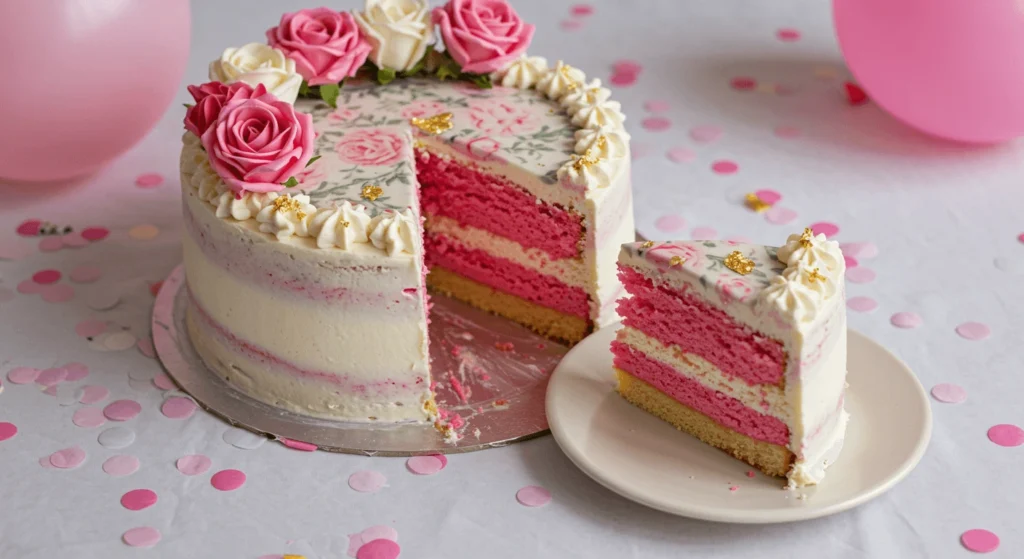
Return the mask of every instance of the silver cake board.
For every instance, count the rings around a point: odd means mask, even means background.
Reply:
[[[466,423],[455,430],[461,438],[449,443],[433,425],[412,423],[390,424],[333,421],[295,414],[262,403],[234,389],[204,364],[191,342],[185,326],[185,311],[189,303],[182,265],[177,267],[165,280],[155,302],[151,326],[157,355],[169,376],[203,408],[236,426],[273,438],[310,443],[325,451],[370,455],[397,456],[466,452],[496,447],[548,433],[548,425],[544,410],[545,394],[549,376],[568,349],[510,321],[437,294],[432,295],[430,338],[431,369],[437,403],[453,417],[457,413]]]

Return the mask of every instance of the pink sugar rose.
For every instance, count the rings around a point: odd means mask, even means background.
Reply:
[[[233,100],[240,99],[246,99],[263,96],[267,93],[265,86],[259,83],[255,89],[244,82],[238,82],[228,85],[216,81],[203,84],[199,86],[191,85],[187,88],[195,101],[194,105],[188,108],[184,120],[185,128],[200,138],[205,132],[217,119],[224,105]]]
[[[268,94],[256,98],[232,100],[225,105],[216,122],[202,135],[202,142],[214,170],[234,192],[276,192],[285,188],[282,183],[302,172],[313,155],[315,134],[311,115],[297,112],[292,105]]]
[[[394,164],[401,160],[406,144],[401,136],[388,130],[372,128],[360,128],[347,133],[340,139],[335,148],[340,158],[344,161],[358,165],[369,166],[384,166]]]
[[[488,74],[503,68],[523,53],[532,39],[534,26],[522,22],[517,14],[505,0],[450,0],[445,6],[436,8],[432,12],[433,22],[438,25],[447,50],[464,72],[476,74]]]
[[[354,75],[364,63],[372,47],[366,40],[351,14],[347,12],[337,12],[327,8],[315,8],[282,15],[279,26],[269,29],[266,33],[270,46],[279,49],[296,64],[296,70],[311,85],[334,84]]]

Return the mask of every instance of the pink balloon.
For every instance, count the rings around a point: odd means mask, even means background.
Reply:
[[[1019,0],[834,0],[834,15],[838,39],[848,66],[872,100],[900,120],[927,133],[953,140],[972,143],[994,143],[1024,135],[1024,7]]]
[[[18,181],[52,181],[77,177],[92,173],[137,143],[162,116],[177,93],[187,63],[190,39],[190,12],[188,0],[35,0],[19,3],[18,9],[6,10],[0,22],[0,52],[12,53],[4,60],[4,79],[8,86],[0,89],[0,117],[4,130],[0,137],[0,178]]]

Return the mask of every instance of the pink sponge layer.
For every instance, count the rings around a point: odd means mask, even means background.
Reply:
[[[749,384],[777,384],[782,378],[785,368],[785,354],[782,344],[776,340],[759,335],[733,320],[728,314],[699,298],[688,289],[680,291],[663,285],[655,286],[651,280],[632,268],[619,264],[619,277],[626,289],[633,297],[618,301],[618,310],[626,325],[637,329],[666,344],[675,344],[685,352],[700,356],[726,374],[743,379]]]
[[[738,400],[704,386],[692,379],[682,376],[671,366],[650,358],[641,352],[619,341],[613,341],[612,346],[615,366],[646,382],[681,403],[709,417],[719,424],[754,439],[785,446],[789,443],[789,431],[787,425],[777,418],[763,414],[746,406]]]
[[[589,319],[589,297],[582,287],[570,286],[551,276],[544,275],[513,262],[490,254],[481,250],[466,248],[458,242],[444,235],[428,233],[425,239],[425,257],[428,266],[439,266],[475,281],[540,305],[568,314]]]
[[[433,156],[420,152],[417,158],[417,176],[420,186],[422,213],[427,216],[438,215],[452,218],[463,224],[486,230],[517,242],[525,247],[543,250],[556,259],[577,257],[580,253],[579,245],[583,232],[582,218],[552,204],[538,203],[536,198],[502,177],[491,175],[444,158]]]

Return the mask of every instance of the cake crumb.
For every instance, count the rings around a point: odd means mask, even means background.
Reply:
[[[798,500],[805,501],[808,499],[808,495],[804,493],[803,493],[799,495],[798,496]]]
[[[498,350],[507,352],[514,350],[514,344],[510,342],[495,342],[495,346]]]
[[[734,485],[733,485],[729,487],[729,491],[731,492],[735,492],[738,491],[739,487],[740,486]]]
[[[499,399],[494,401],[492,405],[494,408],[503,410],[509,408],[509,402],[504,399]]]
[[[449,377],[451,386],[462,402],[468,402],[466,391],[453,372],[449,372]]]
[[[480,440],[479,439],[481,435],[481,431],[479,428],[475,428],[472,433],[476,439]]]
[[[755,477],[755,472],[752,470],[748,470],[746,473],[747,477],[750,478],[751,478]]]

